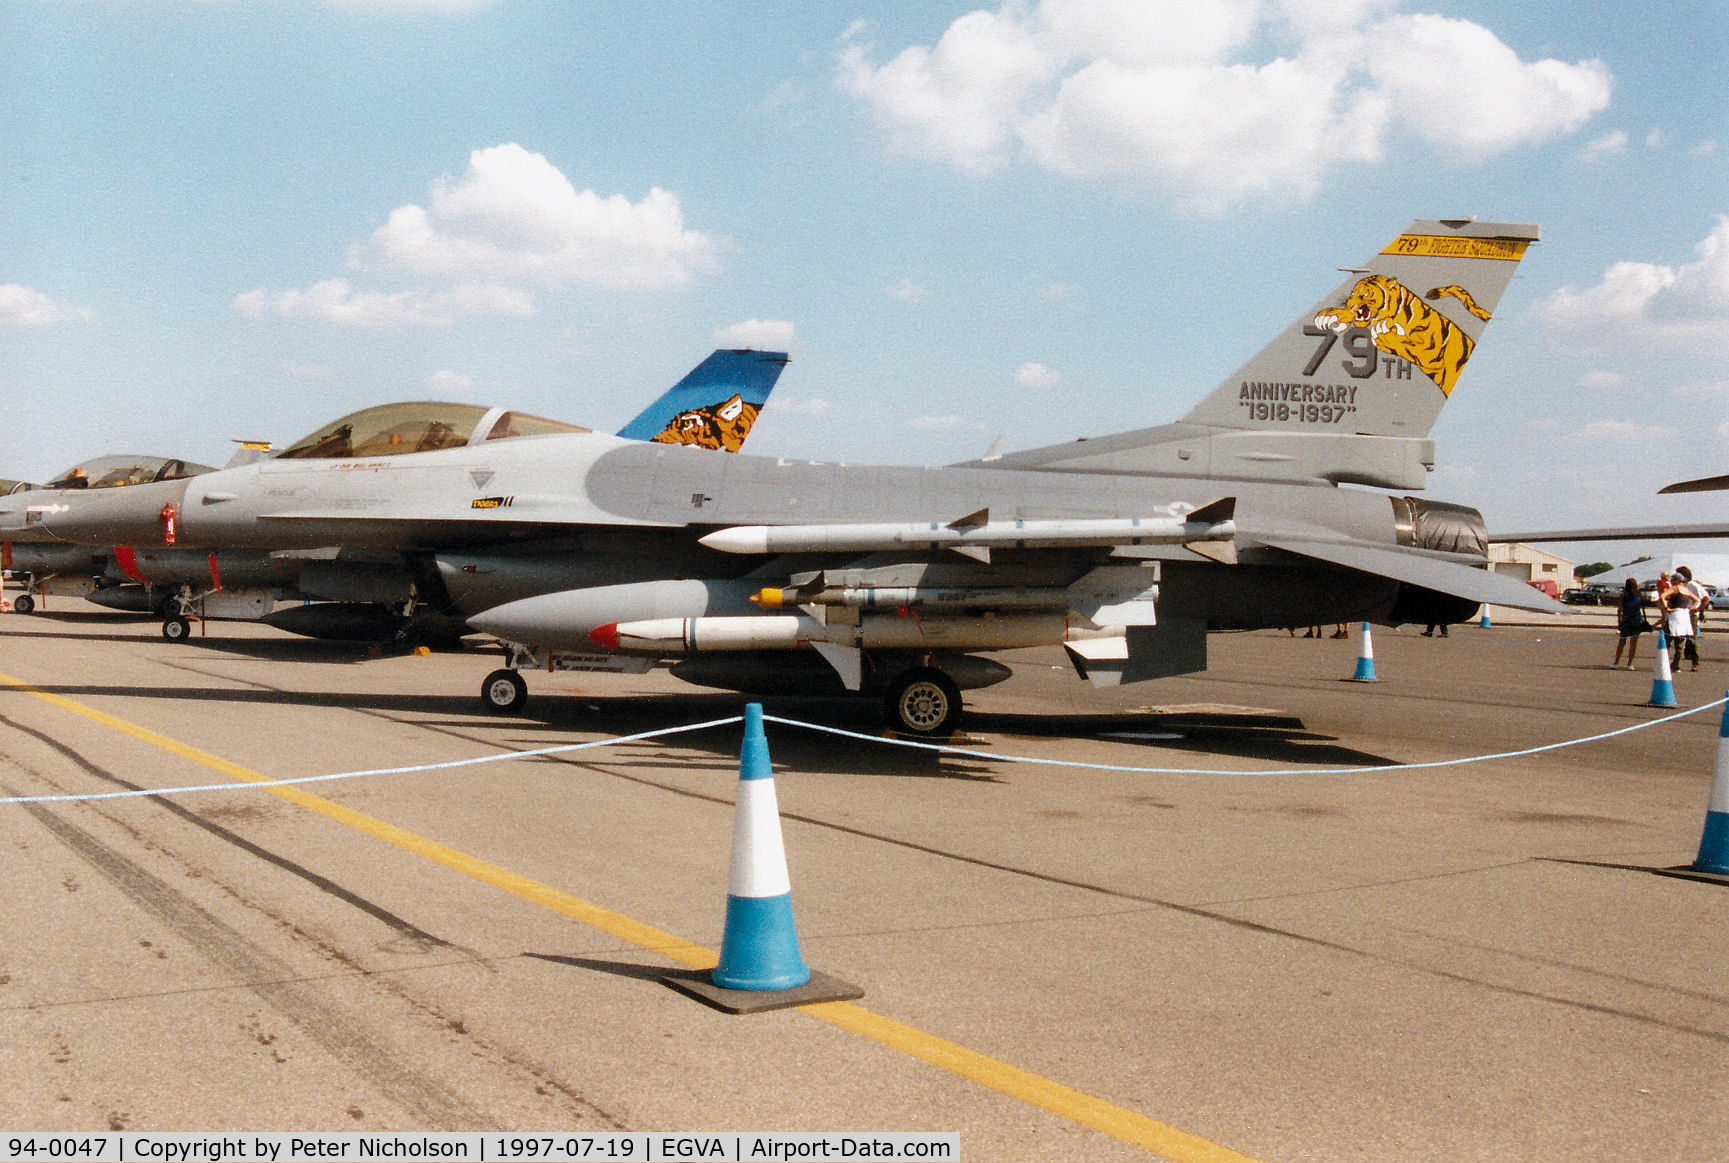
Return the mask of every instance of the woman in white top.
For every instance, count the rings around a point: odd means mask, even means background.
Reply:
[[[1659,590],[1659,604],[1663,614],[1663,625],[1669,641],[1672,668],[1679,669],[1684,647],[1692,661],[1694,671],[1699,667],[1693,620],[1693,610],[1696,600],[1682,579],[1677,578]]]

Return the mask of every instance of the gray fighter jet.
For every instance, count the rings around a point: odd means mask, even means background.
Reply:
[[[32,613],[51,591],[66,597],[88,596],[125,581],[113,554],[89,547],[63,544],[26,518],[29,512],[50,504],[73,504],[90,491],[176,480],[215,469],[175,458],[127,454],[118,454],[80,462],[42,486],[22,482],[0,481],[0,568],[21,590],[10,602],[11,609],[20,614]]]
[[[55,495],[0,497],[0,547],[28,586],[13,608],[28,613],[48,587],[118,610],[161,613],[164,637],[176,642],[189,638],[191,619],[255,620],[312,637],[403,642],[459,637],[468,630],[463,618],[485,605],[453,606],[430,556],[367,546],[331,546],[272,550],[226,547],[190,548],[180,539],[172,510],[161,511],[163,545],[92,547],[58,544],[41,520],[45,512],[65,512],[90,502],[82,491],[214,470],[156,458],[112,457],[80,465],[49,484]],[[619,434],[630,439],[735,451],[742,446],[787,361],[785,353],[718,349],[635,417]],[[384,405],[342,418],[278,454],[265,442],[244,442],[228,468],[278,455],[318,457],[367,440],[395,454],[452,446],[482,433],[490,437],[587,429],[495,408],[455,403],[412,402]],[[581,583],[582,575],[565,576],[561,558],[522,563],[508,592],[510,598]],[[470,585],[461,591],[472,603],[485,595]]]
[[[1102,686],[1204,670],[1207,632],[1361,620],[1390,624],[1464,621],[1483,602],[1551,611],[1562,607],[1521,582],[1487,572],[1484,523],[1475,509],[1369,490],[1419,490],[1435,456],[1428,434],[1537,228],[1466,221],[1418,221],[1282,332],[1178,423],[934,469],[809,463],[635,442],[591,432],[497,432],[488,422],[421,452],[429,433],[326,432],[269,461],[179,482],[116,492],[109,504],[41,515],[45,526],[71,541],[159,543],[170,520],[181,542],[215,546],[350,546],[431,552],[448,582],[468,582],[498,598],[523,581],[524,555],[562,546],[582,576],[574,585],[494,605],[468,622],[515,645],[511,668],[487,676],[482,697],[496,710],[519,708],[527,691],[517,668],[601,659],[621,668],[672,661],[675,676],[739,690],[843,690],[882,695],[892,725],[921,735],[951,732],[961,711],[960,690],[1002,681],[1008,669],[980,652],[1061,642],[1081,675]]]

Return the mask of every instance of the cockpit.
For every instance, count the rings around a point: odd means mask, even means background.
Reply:
[[[277,459],[350,459],[383,457],[475,445],[485,441],[554,434],[585,433],[591,429],[510,410],[465,404],[429,402],[405,402],[377,406],[342,417],[289,446],[277,455]]]
[[[0,479],[0,496],[31,490],[38,487],[28,482],[5,479]]]
[[[46,484],[44,488],[62,490],[110,488],[153,482],[182,479],[214,471],[213,467],[189,462],[176,458],[117,455],[97,458],[80,463]]]

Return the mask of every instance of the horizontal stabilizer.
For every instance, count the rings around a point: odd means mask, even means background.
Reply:
[[[1520,579],[1453,562],[1426,551],[1378,545],[1256,537],[1259,543],[1472,601],[1546,613],[1565,613],[1567,608]]]
[[[1729,475],[1720,475],[1673,483],[1658,490],[1658,495],[1713,491],[1729,490]]]
[[[1520,531],[1492,534],[1487,538],[1490,543],[1521,543],[1704,538],[1718,538],[1729,537],[1729,524],[1678,524],[1673,525],[1585,528],[1539,531]]]

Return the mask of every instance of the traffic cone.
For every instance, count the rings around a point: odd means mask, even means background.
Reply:
[[[1655,707],[1674,707],[1678,705],[1674,688],[1666,632],[1659,628],[1656,643],[1657,657],[1655,667],[1655,677],[1648,705]]]
[[[1372,682],[1377,681],[1374,663],[1370,624],[1365,621],[1361,625],[1360,650],[1354,674],[1346,681],[1363,682]]]
[[[732,1013],[745,1013],[805,1004],[862,997],[863,990],[812,971],[804,962],[797,937],[772,772],[760,703],[747,704],[732,852],[731,877],[719,963],[706,975],[671,974],[661,978],[666,984]]]
[[[1726,703],[1721,721],[1711,794],[1698,855],[1692,866],[1692,870],[1721,875],[1729,875],[1729,703]]]
[[[746,708],[731,868],[731,880],[720,960],[711,977],[716,985],[735,990],[778,990],[805,984],[811,976],[798,945],[776,798],[760,704],[751,703]]]

